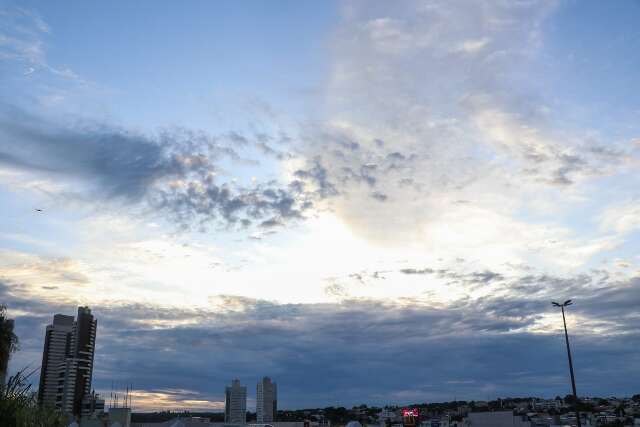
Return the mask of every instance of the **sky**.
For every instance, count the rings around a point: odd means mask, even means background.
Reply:
[[[620,396],[640,393],[640,95],[640,3],[633,1],[465,1],[189,2],[53,2],[1,0],[0,13],[0,299],[15,320],[21,348],[12,358],[10,370],[40,366],[45,328],[55,313],[74,314],[78,305],[88,305],[99,320],[93,386],[108,397],[112,384],[134,384],[134,409],[222,410],[225,387],[236,377],[249,387],[249,409],[255,404],[255,383],[266,374],[278,383],[280,408],[394,404],[517,396],[553,397],[570,393],[561,317],[550,301],[575,300],[567,312],[579,395]]]

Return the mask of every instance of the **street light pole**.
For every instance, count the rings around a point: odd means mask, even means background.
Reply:
[[[581,422],[578,405],[579,404],[578,399],[576,388],[573,366],[568,334],[567,329],[566,323],[565,312],[564,308],[567,306],[572,305],[572,300],[568,300],[561,304],[554,302],[552,302],[553,305],[561,308],[563,320],[564,330],[569,364],[570,374],[574,399],[574,406],[576,415],[577,427],[581,427]]]

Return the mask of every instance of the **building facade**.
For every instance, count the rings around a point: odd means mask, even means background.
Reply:
[[[277,417],[277,387],[276,383],[271,381],[270,377],[265,377],[257,383],[256,404],[256,410],[257,422],[258,424],[275,422]]]
[[[241,385],[239,379],[232,380],[232,385],[225,388],[225,423],[234,424],[246,424],[246,413],[247,391],[246,387]]]
[[[38,397],[41,404],[55,408],[66,414],[81,415],[83,399],[91,394],[91,387],[97,327],[97,322],[88,307],[79,307],[76,320],[71,316],[56,314],[52,324],[48,325],[46,329]]]
[[[63,365],[70,350],[71,336],[73,330],[74,322],[73,316],[68,316],[60,314],[54,315],[53,323],[47,326],[45,336],[42,362],[40,376],[38,397],[41,404],[52,407],[56,407],[58,391],[58,370],[63,369]]]

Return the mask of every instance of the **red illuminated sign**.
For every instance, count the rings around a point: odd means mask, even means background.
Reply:
[[[419,417],[419,409],[417,408],[407,408],[403,409],[403,417]]]

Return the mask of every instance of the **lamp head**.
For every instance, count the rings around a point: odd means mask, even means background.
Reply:
[[[552,302],[552,305],[558,307],[565,307],[573,304],[572,300],[570,299],[565,301],[561,304],[556,302]]]

